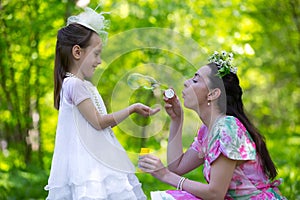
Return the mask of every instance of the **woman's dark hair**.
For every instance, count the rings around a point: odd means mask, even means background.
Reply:
[[[225,88],[225,93],[221,99],[218,103],[219,103],[220,110],[228,115],[238,118],[248,131],[252,138],[255,143],[257,152],[261,160],[263,167],[264,171],[270,179],[274,179],[277,175],[277,171],[275,166],[271,158],[266,146],[265,139],[250,121],[246,115],[244,111],[242,99],[242,93],[243,95],[242,89],[239,84],[239,80],[236,74],[230,73],[222,77],[222,82],[220,79],[218,75],[217,76],[218,69],[217,65],[213,63],[207,64],[211,69],[210,79],[212,80],[211,83],[212,85],[209,87],[218,88]],[[223,86],[220,86],[220,82],[221,82]]]
[[[55,58],[54,77],[54,107],[59,110],[60,100],[60,94],[62,83],[66,73],[70,70],[69,68],[73,63],[72,53],[72,49],[74,45],[78,45],[82,48],[86,48],[89,44],[90,39],[93,33],[93,31],[82,26],[78,24],[71,24],[59,30],[57,35],[56,52]]]

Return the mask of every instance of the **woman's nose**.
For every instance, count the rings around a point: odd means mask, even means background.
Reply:
[[[188,87],[189,84],[188,83],[189,80],[185,80],[187,81],[184,81],[184,87]]]

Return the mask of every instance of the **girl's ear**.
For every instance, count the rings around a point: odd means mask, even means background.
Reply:
[[[77,60],[80,59],[81,53],[81,49],[79,45],[74,45],[72,48],[72,53],[73,57]]]
[[[208,98],[208,100],[212,101],[218,99],[219,98],[221,94],[221,90],[218,88],[216,88],[210,91],[207,98]]]

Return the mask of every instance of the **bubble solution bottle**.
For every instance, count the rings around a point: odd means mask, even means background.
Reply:
[[[150,148],[141,148],[139,155],[140,156],[142,156],[150,153]],[[139,173],[143,173],[143,171],[142,170],[138,168],[137,172]]]
[[[140,156],[142,156],[150,153],[150,149],[148,148],[141,148],[139,155]]]

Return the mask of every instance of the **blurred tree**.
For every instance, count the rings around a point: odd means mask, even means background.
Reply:
[[[52,61],[54,57],[52,49],[48,50],[50,44],[46,39],[53,38],[57,30],[56,22],[60,27],[64,22],[63,18],[66,18],[74,7],[74,2],[70,1],[63,3],[59,1],[52,1],[46,2],[45,1],[1,1],[0,9],[1,9],[0,19],[1,27],[0,31],[2,36],[0,40],[1,49],[0,66],[1,64],[0,83],[0,92],[1,96],[0,111],[2,117],[0,125],[0,138],[8,142],[9,147],[17,148],[26,165],[31,162],[32,150],[38,151],[38,160],[41,165],[43,161],[42,146],[42,141],[40,140],[41,126],[43,115],[41,112],[41,105],[40,101],[43,96],[51,91],[52,81],[52,67],[47,67]],[[61,12],[61,16],[56,14]]]

